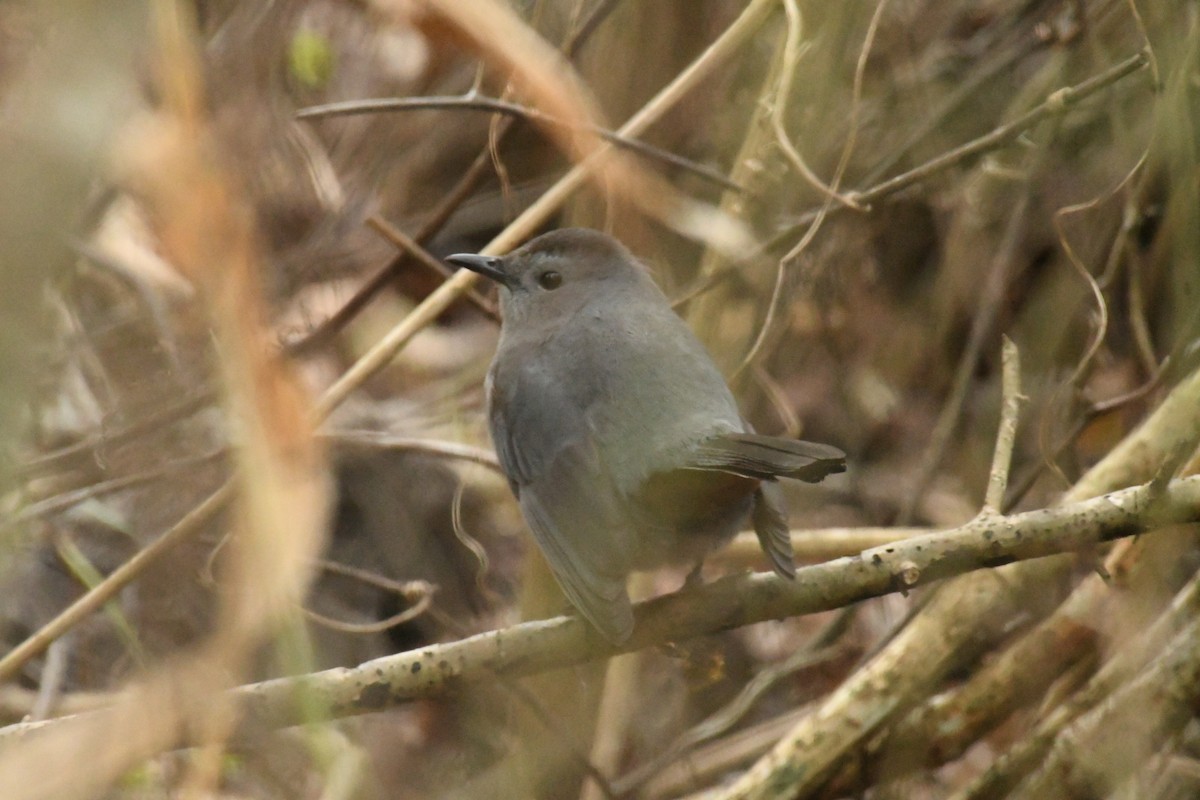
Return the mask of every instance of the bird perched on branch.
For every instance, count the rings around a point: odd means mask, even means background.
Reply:
[[[845,454],[831,446],[756,434],[742,418],[727,384],[706,351],[630,251],[608,235],[588,229],[564,229],[540,236],[505,257],[459,253],[445,259],[499,283],[503,323],[499,345],[487,379],[490,432],[501,464],[524,516],[561,587],[574,606],[608,639],[619,644],[632,634],[633,616],[625,581],[630,572],[673,563],[699,563],[707,552],[734,535],[749,518],[776,572],[791,579],[795,571],[782,491],[774,481],[780,477],[816,482],[845,469]]]

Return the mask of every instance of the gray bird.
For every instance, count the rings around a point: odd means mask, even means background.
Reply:
[[[603,233],[585,229],[564,229],[540,236],[504,257],[458,254],[445,259],[498,282],[503,322],[498,348],[487,379],[490,430],[501,465],[524,516],[561,587],[574,606],[608,639],[619,644],[630,636],[634,619],[626,586],[628,573],[672,563],[699,563],[707,552],[734,535],[749,517],[776,572],[791,579],[795,572],[782,491],[774,481],[778,476],[814,482],[845,469],[845,454],[830,446],[756,434],[740,414],[732,393],[709,355],[646,272],[623,245]]]

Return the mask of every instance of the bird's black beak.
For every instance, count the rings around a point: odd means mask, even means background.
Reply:
[[[444,258],[447,263],[468,269],[484,276],[507,288],[512,288],[512,277],[505,271],[503,259],[499,257],[479,254],[455,254]]]

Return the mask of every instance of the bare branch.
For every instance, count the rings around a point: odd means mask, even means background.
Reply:
[[[1149,62],[1148,54],[1144,49],[1095,76],[1073,86],[1060,89],[1050,95],[1040,104],[1011,122],[998,126],[988,133],[936,157],[915,168],[861,191],[849,193],[849,197],[859,205],[866,206],[904,190],[949,169],[967,162],[976,157],[1009,144],[1026,132],[1046,120],[1060,115],[1090,96],[1145,68]],[[775,236],[766,244],[767,248],[789,239],[812,222],[821,213],[821,209],[814,209],[800,216],[795,223]],[[841,207],[835,207],[830,211],[836,211]]]
[[[1000,513],[1007,487],[1018,421],[1021,397],[1019,352],[1014,343],[1005,335],[1002,346],[1002,398],[1001,415],[983,512],[995,515]]]
[[[551,126],[591,132],[610,144],[642,156],[680,169],[729,190],[741,193],[746,190],[726,176],[709,167],[634,138],[623,136],[619,133],[595,124],[574,124],[531,107],[500,98],[469,94],[461,96],[436,96],[393,98],[377,98],[334,102],[305,108],[296,112],[296,118],[301,120],[331,118],[354,115],[421,110],[462,110],[499,114]]]
[[[1172,637],[1187,627],[1200,611],[1200,577],[1194,577],[1176,596],[1169,609],[1159,617],[1151,627],[1116,651],[1111,659],[1074,696],[1041,719],[1035,727],[998,758],[991,766],[955,796],[957,800],[997,800],[1008,795],[1020,779],[1046,761],[1047,755],[1066,727],[1081,714],[1100,703],[1130,678],[1160,656]]]
[[[656,598],[636,606],[638,624],[630,641],[616,648],[575,616],[527,623],[368,662],[351,669],[334,669],[297,678],[278,679],[237,689],[249,715],[258,723],[280,727],[301,722],[297,693],[319,701],[332,717],[365,713],[391,704],[442,694],[466,682],[535,674],[642,648],[768,620],[838,608],[866,599],[1017,560],[1042,557],[1172,524],[1200,519],[1200,476],[1173,482],[1161,498],[1155,499],[1146,485],[1061,507],[1012,515],[999,524],[993,519],[974,520],[961,527],[900,542],[854,556],[799,569],[795,581],[785,581],[767,573],[731,576],[698,588]],[[0,742],[28,734],[32,726],[15,725],[0,730]],[[991,602],[990,592],[981,592],[972,605]],[[926,638],[918,657],[929,657]]]

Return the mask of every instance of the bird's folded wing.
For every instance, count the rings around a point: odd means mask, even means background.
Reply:
[[[810,482],[818,482],[828,475],[845,471],[845,453],[828,445],[749,433],[730,433],[711,437],[696,445],[689,458],[689,468],[719,470],[762,480],[784,477]]]
[[[628,524],[617,506],[617,497],[598,468],[588,442],[578,442],[560,451],[552,467],[519,494],[519,502],[532,531],[560,585],[572,604],[610,640],[620,642],[627,640],[633,628],[632,612],[626,588],[626,573],[622,562],[630,548]]]
[[[534,374],[504,383],[509,392],[503,397],[492,395],[491,429],[498,457],[511,483],[527,523],[563,591],[574,606],[608,638],[619,643],[629,637],[633,626],[632,612],[626,589],[626,567],[632,545],[632,530],[620,506],[621,500],[598,454],[595,439],[583,410],[573,408],[560,386],[538,382]],[[552,409],[554,413],[537,416],[533,409]],[[537,402],[530,402],[532,392],[539,392]]]

